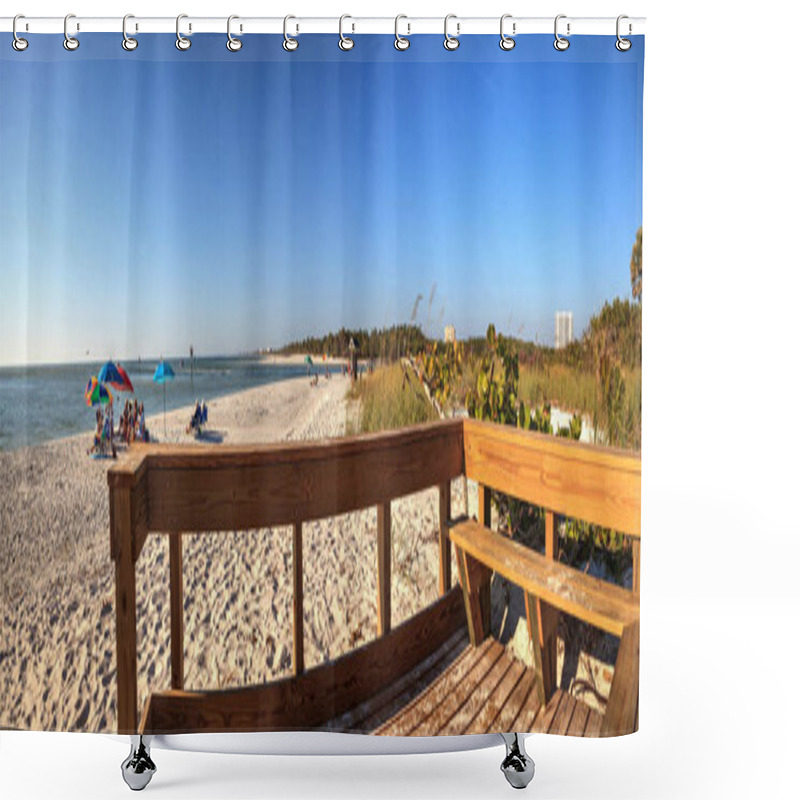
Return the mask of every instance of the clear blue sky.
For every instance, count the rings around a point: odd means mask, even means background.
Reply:
[[[5,42],[0,57],[0,364],[84,359],[185,353],[192,342],[200,354],[242,352],[344,327],[371,327],[409,321],[418,293],[424,296],[416,319],[436,335],[450,322],[461,336],[484,333],[487,324],[546,344],[553,341],[554,311],[571,309],[577,334],[607,298],[630,296],[629,253],[641,218],[642,36],[628,54],[615,51],[612,37],[576,37],[567,53],[557,53],[549,36],[522,37],[514,52],[502,52],[495,36],[466,36],[458,52],[446,52],[439,36],[417,36],[406,53],[397,53],[389,36],[357,36],[354,51],[341,53],[333,36],[305,36],[297,53],[284,53],[278,36],[247,36],[241,53],[229,54],[220,35],[195,35],[191,51],[177,52],[172,35],[146,35],[135,53],[123,51],[117,34],[85,34],[78,52],[67,53],[59,36],[31,36],[28,51],[18,54]]]

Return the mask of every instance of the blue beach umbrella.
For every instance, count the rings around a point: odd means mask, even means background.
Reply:
[[[164,438],[166,442],[166,382],[174,380],[175,376],[174,372],[170,364],[162,359],[157,366],[153,378],[154,382],[163,386],[164,402]]]
[[[134,389],[129,377],[123,368],[119,365],[115,365],[112,361],[108,361],[103,366],[99,372],[97,377],[100,382],[110,386],[120,392],[129,392],[133,393]]]

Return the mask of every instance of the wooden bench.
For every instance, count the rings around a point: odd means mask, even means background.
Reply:
[[[472,645],[478,646],[488,634],[488,586],[493,570],[518,586],[524,591],[528,627],[533,649],[540,701],[544,704],[556,689],[554,669],[545,669],[549,658],[543,657],[548,621],[542,617],[554,610],[567,613],[620,638],[614,677],[603,723],[603,735],[612,735],[633,732],[638,728],[639,597],[629,591],[549,559],[537,552],[491,530],[475,521],[469,520],[453,527],[448,536],[455,546]]]

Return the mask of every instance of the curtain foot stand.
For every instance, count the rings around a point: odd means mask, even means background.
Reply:
[[[150,755],[150,745],[153,739],[153,735],[131,735],[131,751],[121,766],[122,775],[125,782],[133,791],[140,791],[147,786],[156,770],[156,766]]]
[[[509,784],[516,789],[524,789],[534,777],[535,767],[533,760],[525,752],[523,734],[511,733],[509,734],[500,734],[506,746],[506,756],[500,767]]]

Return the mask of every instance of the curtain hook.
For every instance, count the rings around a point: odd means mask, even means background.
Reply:
[[[232,52],[237,52],[242,49],[243,44],[242,40],[233,36],[231,32],[231,21],[240,18],[236,15],[232,15],[228,17],[227,28],[227,34],[228,40],[226,44],[227,49]]]
[[[410,46],[410,39],[405,37],[401,37],[399,33],[399,23],[400,19],[407,19],[406,15],[402,14],[395,17],[395,39],[394,46],[399,51],[407,50]],[[408,33],[410,36],[410,24],[407,23]]]
[[[353,49],[354,45],[354,39],[344,36],[343,31],[343,23],[345,19],[353,19],[349,14],[345,14],[340,17],[339,24],[339,31],[340,39],[338,44],[341,50],[346,51]],[[354,24],[353,29],[354,31]]]
[[[459,38],[451,36],[448,32],[448,23],[450,19],[457,19],[457,14],[449,14],[445,17],[444,24],[444,36],[445,34],[444,44],[445,50],[454,51],[460,46]]]
[[[180,31],[180,23],[182,19],[188,18],[188,14],[179,14],[176,19],[176,48],[182,51],[186,51],[190,48],[192,43],[190,39],[182,35]]]
[[[554,46],[556,50],[564,52],[569,48],[570,44],[568,39],[560,36],[558,30],[559,20],[568,18],[565,14],[560,14],[555,17],[554,30],[555,37]],[[567,36],[570,32],[570,24],[568,21],[567,26]]]
[[[615,45],[619,52],[625,52],[631,49],[632,43],[630,39],[625,38],[620,36],[620,22],[624,19],[629,19],[628,15],[621,15],[617,18],[616,27],[616,32],[617,40]],[[631,30],[631,27],[629,23],[629,34]]]
[[[515,39],[510,36],[506,36],[504,32],[504,23],[506,19],[512,19],[512,14],[504,14],[500,20],[500,38],[499,47],[505,51],[511,51],[516,45]]]
[[[123,17],[122,26],[122,31],[123,37],[121,45],[127,51],[134,51],[138,46],[138,39],[128,36],[126,26],[129,19],[135,18],[133,14],[128,14]]]
[[[70,19],[76,18],[76,14],[66,14],[64,21],[64,40],[63,45],[66,50],[73,51],[79,47],[79,40],[76,38],[69,35],[68,30],[68,24]]]
[[[29,42],[25,39],[18,36],[17,31],[17,21],[20,19],[25,19],[24,15],[19,14],[14,16],[12,24],[12,32],[13,36],[12,45],[16,51],[21,52],[27,49]]]
[[[294,52],[299,46],[299,42],[297,38],[290,37],[287,30],[288,21],[291,19],[297,19],[292,15],[287,15],[284,19],[283,32],[284,40],[282,46],[288,52]]]

